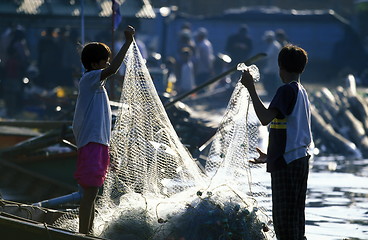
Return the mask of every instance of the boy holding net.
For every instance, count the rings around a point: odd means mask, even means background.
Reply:
[[[307,54],[305,50],[295,45],[287,45],[280,50],[278,57],[279,75],[284,85],[280,86],[267,109],[260,99],[255,89],[253,78],[248,71],[243,71],[241,82],[248,90],[253,103],[256,114],[263,126],[271,123],[269,134],[269,143],[266,155],[257,149],[260,154],[259,158],[254,160],[255,163],[267,163],[267,171],[271,173],[272,201],[272,214],[275,233],[278,240],[301,240],[305,239],[305,206],[307,183],[309,168],[309,157],[308,148],[312,141],[310,103],[306,91],[300,83],[300,77],[303,72],[308,60]]]
[[[128,49],[133,40],[135,29],[129,25],[124,32],[126,41],[109,65],[111,53],[110,48],[103,43],[97,42],[91,42],[84,46],[81,55],[81,61],[86,71],[81,78],[79,82],[79,92],[77,100],[73,122],[73,131],[78,149],[77,169],[74,175],[78,183],[83,189],[83,196],[80,202],[79,215],[79,232],[86,234],[90,232],[93,225],[95,206],[95,202],[98,192],[104,181],[109,163],[109,153],[108,148],[110,140],[112,115],[108,96],[105,87],[106,79],[117,72],[121,65]]]

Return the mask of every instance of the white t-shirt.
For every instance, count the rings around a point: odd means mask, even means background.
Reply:
[[[79,82],[79,92],[77,100],[73,122],[73,131],[76,141],[77,147],[80,148],[91,142],[99,143],[108,146],[110,141],[112,120],[111,108],[109,104],[109,100],[105,86],[105,81],[100,81],[100,78],[102,70],[95,70],[84,73]]]
[[[266,65],[264,71],[264,73],[271,74],[278,74],[279,70],[278,61],[278,55],[280,51],[281,47],[281,45],[275,40],[271,43],[270,43],[268,47],[266,52],[267,56],[266,61]]]
[[[197,44],[196,55],[196,70],[197,74],[204,73],[208,73],[212,71],[214,58],[212,43],[207,39],[205,39]]]
[[[191,62],[187,62],[182,65],[181,70],[180,87],[179,85],[180,91],[182,91],[184,93],[189,91],[195,88],[195,83],[194,72],[193,63]]]

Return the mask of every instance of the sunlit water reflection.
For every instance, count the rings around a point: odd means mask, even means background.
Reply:
[[[333,239],[368,239],[368,160],[350,160],[340,157],[320,157],[314,159],[308,183],[308,192],[306,213],[307,225],[306,229],[308,238],[312,240]]]
[[[352,160],[348,161],[338,157],[317,157],[311,162],[312,166],[309,177],[308,184],[308,192],[306,204],[306,235],[309,240],[341,240],[345,239],[364,240],[368,240],[368,173],[367,168],[368,164],[368,160]],[[265,167],[251,174],[255,177],[262,175],[262,181],[270,190],[270,175],[265,172]],[[271,196],[269,196],[268,206],[266,206],[269,211],[268,213],[271,217]],[[355,172],[351,172],[353,168]]]
[[[346,239],[353,240],[368,240],[368,159],[351,160],[340,156],[331,156],[327,157],[315,157],[311,162],[311,168],[308,183],[308,190],[306,204],[306,235],[309,240],[342,240]],[[262,183],[270,189],[270,174],[266,173],[265,165],[264,167],[252,173],[253,177],[260,176]],[[268,132],[265,127],[261,127],[259,133],[261,142],[259,147],[266,151],[268,139],[267,138]],[[205,113],[207,118],[209,114],[218,124],[222,118],[223,111],[216,110],[210,113]],[[268,206],[265,207],[270,210],[267,214],[271,216],[271,196],[269,196]],[[198,109],[200,114],[202,109]]]

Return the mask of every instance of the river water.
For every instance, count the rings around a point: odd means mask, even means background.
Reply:
[[[306,206],[306,235],[308,240],[368,240],[368,160],[348,160],[342,157],[314,157],[311,161],[311,166],[308,183]],[[269,197],[264,204],[268,210],[267,214],[272,217],[271,206],[270,174],[266,172],[265,165],[262,168],[253,170],[252,175],[257,177],[268,190]]]
[[[308,188],[306,204],[306,235],[308,240],[368,240],[368,159],[359,159],[355,160],[340,156],[314,156],[311,162],[311,166],[308,184]],[[196,104],[196,111],[198,115],[206,115],[206,119],[212,118],[209,121],[219,124],[225,110],[218,107],[209,110],[204,105]],[[265,167],[259,170],[261,175],[262,183],[270,189],[270,174],[266,173]],[[269,133],[266,131],[260,131],[260,138],[264,138]],[[269,214],[271,217],[271,197],[267,207]],[[260,146],[264,151],[267,146]]]
[[[309,240],[330,240],[355,239],[368,240],[368,159],[358,160],[352,160],[336,156],[334,157],[315,157],[312,166],[308,183],[308,190],[306,212],[307,225],[306,228],[306,233]]]

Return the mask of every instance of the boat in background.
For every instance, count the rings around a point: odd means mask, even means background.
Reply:
[[[77,155],[76,148],[73,142],[73,134],[70,126],[70,122],[66,123],[62,121],[51,123],[42,121],[34,122],[12,122],[5,123],[13,126],[45,128],[50,130],[31,138],[27,139],[12,146],[0,149],[0,170],[2,173],[0,177],[0,191],[4,199],[29,203],[36,202],[72,193],[78,190],[77,184],[73,178]],[[2,121],[1,124],[6,124]]]
[[[21,127],[5,126],[0,126],[0,149],[12,146],[18,143],[39,135],[41,134],[37,131],[33,129]]]

